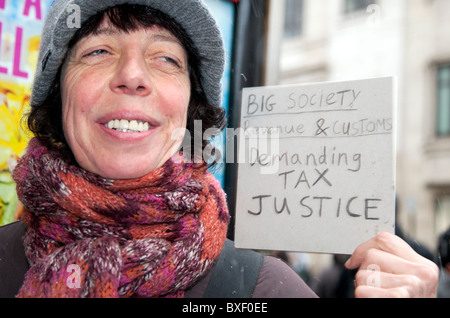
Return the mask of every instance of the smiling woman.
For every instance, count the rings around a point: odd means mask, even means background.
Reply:
[[[210,104],[201,85],[211,75],[199,73],[199,65],[214,63],[211,56],[200,58],[199,51],[185,31],[179,24],[162,12],[153,8],[143,6],[139,7],[126,5],[102,11],[89,18],[70,40],[68,58],[58,72],[51,90],[42,104],[33,108],[28,120],[30,128],[47,147],[58,147],[58,151],[87,164],[93,172],[98,172],[105,177],[124,179],[142,176],[160,166],[177,151],[181,143],[182,135],[172,136],[174,129],[185,128],[194,136],[194,120],[202,120],[203,131],[213,127],[223,129],[225,122],[225,111],[218,104],[220,89],[212,93],[216,105]],[[70,129],[61,126],[61,116],[70,116],[63,121]],[[147,141],[158,139],[158,145]],[[210,143],[204,140],[202,149]],[[71,76],[74,85],[67,83]],[[124,170],[119,175],[118,166]],[[180,107],[187,108],[180,112]]]
[[[0,230],[0,238],[8,246],[25,247],[0,250],[0,297],[212,297],[238,295],[253,296],[284,295],[315,296],[299,277],[283,263],[274,263],[272,259],[262,265],[262,256],[246,252],[237,253],[226,238],[229,217],[225,194],[219,183],[208,170],[206,162],[189,163],[179,145],[187,146],[180,131],[187,129],[195,147],[194,121],[202,120],[202,133],[211,128],[223,129],[225,122],[224,111],[221,107],[221,81],[224,65],[224,50],[218,26],[201,0],[155,0],[149,5],[127,4],[117,5],[118,0],[86,3],[81,28],[74,30],[65,26],[67,8],[73,1],[56,0],[47,18],[28,120],[29,126],[36,136],[29,144],[26,153],[19,161],[13,174],[19,199],[24,205],[22,221]],[[283,290],[272,288],[274,281],[284,282]],[[242,275],[238,275],[227,266],[231,262]],[[201,152],[210,144],[205,139],[199,147]],[[257,283],[272,287],[256,288]],[[226,264],[220,266],[217,274],[215,263]],[[242,262],[242,267],[236,267],[236,261]],[[135,1],[144,4],[149,1]]]
[[[24,297],[180,297],[210,271],[221,252],[226,236],[229,216],[224,193],[204,162],[193,164],[187,163],[178,151],[183,137],[173,138],[173,132],[193,127],[194,120],[202,120],[204,130],[214,127],[223,128],[225,122],[224,111],[220,106],[221,96],[220,81],[223,72],[224,54],[220,34],[215,21],[201,1],[153,1],[151,6],[132,4],[115,5],[118,1],[89,2],[80,7],[91,9],[80,29],[72,29],[64,25],[70,0],[56,0],[49,13],[45,27],[28,119],[29,127],[35,135],[13,173],[19,198],[24,206],[21,222],[9,228],[20,230],[25,225],[24,242],[27,274],[11,280],[10,271],[15,268],[14,257],[0,253],[0,294]],[[71,280],[73,276],[70,269],[76,269],[76,285]],[[14,240],[15,235],[7,235],[9,240]]]

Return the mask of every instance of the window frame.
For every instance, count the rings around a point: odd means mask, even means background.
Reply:
[[[448,62],[440,63],[436,65],[435,79],[436,83],[435,96],[435,129],[434,133],[437,138],[450,138],[450,61]],[[443,94],[446,94],[446,105],[442,105]],[[446,82],[442,84],[442,76],[448,77],[444,79]],[[442,120],[442,116],[447,117],[447,120],[443,119]],[[442,71],[448,73],[443,76]],[[446,92],[441,91],[445,88]]]
[[[283,32],[283,39],[286,40],[298,38],[302,37],[304,30],[304,10],[305,0],[285,0],[285,6]],[[293,5],[291,4],[296,3],[295,8],[297,5],[301,8],[300,13],[300,19],[293,19],[295,26],[294,28],[288,26],[290,21],[289,18],[288,13],[292,13],[296,10],[291,10],[289,4]],[[292,32],[290,31],[295,30]]]

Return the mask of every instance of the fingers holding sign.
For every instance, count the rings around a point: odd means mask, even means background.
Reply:
[[[357,247],[350,259],[347,261],[346,266],[349,270],[359,268],[355,281],[355,297],[367,298],[370,297],[379,297],[383,298],[392,297],[399,297],[403,298],[408,297],[435,297],[437,287],[439,271],[436,265],[432,262],[416,253],[408,244],[398,237],[393,234],[387,233],[382,233],[377,236],[369,240]]]

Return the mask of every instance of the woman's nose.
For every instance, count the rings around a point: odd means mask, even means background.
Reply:
[[[123,56],[118,63],[115,74],[110,83],[111,89],[113,91],[120,94],[124,94],[142,96],[150,95],[152,90],[151,80],[146,67],[145,60],[141,57],[129,54]]]

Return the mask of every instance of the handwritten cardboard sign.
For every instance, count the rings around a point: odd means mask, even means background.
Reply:
[[[394,81],[391,77],[364,80],[304,85],[246,88],[242,92],[241,126],[245,136],[240,138],[238,149],[239,160],[236,199],[235,245],[239,248],[349,254],[361,243],[383,231],[393,232],[395,221],[395,200],[394,177],[395,173],[394,146]]]

